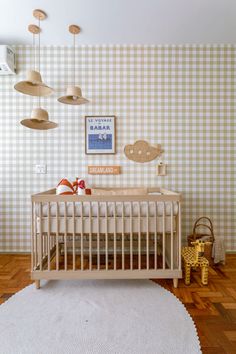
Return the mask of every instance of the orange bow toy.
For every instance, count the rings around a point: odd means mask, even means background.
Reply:
[[[56,194],[59,195],[71,195],[76,194],[76,192],[73,185],[66,179],[62,179],[59,183],[56,188]]]

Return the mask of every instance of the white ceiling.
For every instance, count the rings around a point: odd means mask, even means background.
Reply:
[[[69,24],[77,24],[81,26],[82,30],[77,43],[90,44],[171,44],[194,43],[236,43],[236,0],[0,0],[1,9],[0,14],[0,44],[30,44],[32,39],[27,30],[28,24],[35,22],[31,12],[35,8],[41,8],[48,14],[48,18],[42,24],[42,44],[66,45],[71,44],[72,38],[67,29]]]

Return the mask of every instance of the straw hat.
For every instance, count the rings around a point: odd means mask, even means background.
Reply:
[[[50,95],[53,91],[53,89],[49,87],[45,84],[42,81],[41,75],[38,71],[31,70],[27,72],[27,76],[26,81],[22,81],[18,83],[14,86],[15,90],[16,90],[24,94],[30,95],[33,96],[46,96]]]
[[[84,104],[89,102],[86,98],[82,97],[82,92],[79,86],[68,86],[67,89],[66,96],[61,96],[63,97],[58,98],[58,101],[65,104],[74,105],[79,105]]]
[[[56,128],[58,125],[59,124],[49,121],[48,117],[48,113],[46,110],[39,108],[32,110],[31,117],[29,118],[27,118],[21,121],[21,124],[26,127],[33,129],[42,130],[46,130]]]

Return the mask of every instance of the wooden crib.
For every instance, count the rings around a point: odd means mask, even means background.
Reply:
[[[32,195],[32,278],[39,289],[41,279],[106,279],[147,278],[172,278],[176,288],[178,284],[178,279],[182,277],[181,262],[181,195],[177,193],[160,188],[147,188],[147,195],[86,195],[82,196],[74,195],[57,196],[54,189],[38,194]]]

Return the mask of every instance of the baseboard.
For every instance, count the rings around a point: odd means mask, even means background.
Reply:
[[[23,255],[21,256],[25,255],[29,255],[32,253],[28,252],[24,252],[12,251],[0,251],[0,255]]]

